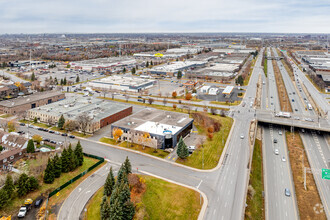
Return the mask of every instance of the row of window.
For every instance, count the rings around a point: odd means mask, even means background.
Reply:
[[[15,158],[13,154],[12,156],[9,157],[9,160],[13,160]],[[8,158],[4,158],[3,161],[3,163],[6,163]],[[19,156],[23,155],[22,154],[22,152],[19,152]]]

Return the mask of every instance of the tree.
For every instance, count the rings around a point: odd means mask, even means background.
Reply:
[[[149,61],[147,61],[146,66],[148,69],[149,65]]]
[[[243,85],[244,84],[244,80],[242,76],[240,74],[236,80],[236,84],[238,84]]]
[[[68,153],[65,147],[61,155],[61,156],[62,172],[65,173],[69,172],[70,171],[69,168],[69,158]]]
[[[123,73],[126,73],[126,68],[124,67],[123,69]]]
[[[103,196],[101,206],[101,220],[106,220],[110,219],[111,215],[110,208],[110,206],[107,200],[106,196]]]
[[[35,123],[39,122],[38,121],[37,117],[35,117],[33,122]]]
[[[151,59],[150,64],[152,67],[153,65],[153,61]]]
[[[63,85],[67,85],[67,80],[65,76],[63,80]]]
[[[176,104],[173,104],[173,109],[176,110],[177,106]]]
[[[10,198],[7,192],[3,189],[1,189],[0,192],[0,209],[6,206],[8,202],[10,199]]]
[[[65,119],[63,115],[61,115],[58,121],[58,128],[60,128],[62,130],[64,126],[65,122]]]
[[[70,143],[68,150],[67,149],[69,161],[69,171],[71,171],[75,170],[78,164],[78,162],[77,158],[72,149],[72,147]]]
[[[56,154],[53,159],[54,170],[54,174],[55,178],[59,178],[62,172],[62,162],[60,158],[59,158],[57,154]]]
[[[18,191],[17,189],[17,193],[20,198],[21,197],[27,194],[28,192],[28,179],[29,179],[27,175],[28,174],[22,173],[19,178],[17,186]]]
[[[0,144],[0,153],[3,149],[3,148]]]
[[[182,77],[182,72],[180,71],[178,71],[177,75],[177,79],[181,79]]]
[[[187,100],[191,100],[192,98],[192,94],[191,93],[187,93],[185,99]]]
[[[35,152],[35,148],[34,143],[32,139],[31,138],[28,142],[27,149],[27,153],[34,153]]]
[[[7,128],[8,126],[8,131],[11,132],[15,131],[16,129],[16,125],[13,121],[9,121],[8,124]]]
[[[188,148],[184,142],[182,138],[183,137],[180,137],[177,149],[177,155],[182,159],[184,159],[188,157],[189,156],[189,152]]]
[[[217,109],[212,107],[210,110],[212,115],[216,115],[217,113]]]
[[[111,196],[111,194],[114,188],[115,184],[115,179],[113,173],[112,167],[111,167],[105,183],[104,186],[104,195],[109,196]]]
[[[51,159],[48,159],[48,163],[46,169],[45,168],[44,179],[43,178],[44,182],[45,183],[50,184],[54,182],[55,178],[54,169],[53,163]]]
[[[130,162],[128,158],[128,157],[127,155],[125,162],[124,163],[124,167],[126,174],[128,174],[132,173],[132,167]]]
[[[15,189],[15,186],[13,182],[12,176],[9,173],[6,178],[5,184],[3,188],[5,190],[9,197],[11,197],[12,196]]]
[[[31,74],[31,81],[35,81],[36,80],[34,72]]]
[[[79,75],[76,77],[76,83],[79,83],[80,80]]]
[[[74,150],[74,153],[77,159],[77,163],[78,161],[77,165],[79,166],[82,166],[84,161],[83,150],[80,142],[79,140]]]
[[[175,98],[177,97],[177,92],[175,91],[172,92],[172,97]]]
[[[164,97],[163,101],[164,107],[167,103],[167,99],[165,98]]]
[[[124,166],[124,164],[122,164],[118,172],[116,186],[117,188],[119,184],[120,185],[122,181],[126,183],[128,183],[128,180],[126,170]]]
[[[86,112],[84,112],[78,116],[77,119],[77,123],[79,124],[80,128],[83,132],[84,136],[86,133],[87,128],[93,126],[91,122],[92,122],[92,118],[90,117],[89,116]]]
[[[39,145],[40,143],[43,139],[41,136],[36,134],[37,135],[33,135],[32,138],[33,141],[38,143]]]
[[[60,85],[64,85],[64,82],[62,78],[60,81]]]
[[[132,74],[135,74],[136,72],[136,70],[134,66],[131,71]]]
[[[28,189],[29,193],[31,191],[33,191],[39,188],[39,184],[37,179],[35,177],[31,176],[30,178],[29,176],[28,183]]]
[[[113,131],[113,137],[115,141],[116,139],[116,143],[122,135],[123,134],[123,130],[119,128],[114,128]]]
[[[148,101],[149,104],[151,105],[154,101],[154,99],[153,98],[149,98]]]
[[[122,205],[120,203],[119,197],[115,198],[117,199],[114,199],[112,204],[110,204],[110,218],[108,219],[113,220],[121,220],[125,218],[123,218],[123,214]]]
[[[76,122],[72,120],[69,120],[65,122],[63,126],[64,129],[68,131],[72,131],[76,129],[78,126]]]

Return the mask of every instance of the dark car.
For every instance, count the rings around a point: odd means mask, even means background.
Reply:
[[[39,127],[39,128],[36,129],[42,131],[45,129]]]
[[[57,144],[57,142],[52,140],[48,141],[53,144]]]
[[[34,206],[37,208],[38,207],[40,207],[43,201],[42,197],[41,199],[39,199],[36,201]]]
[[[46,129],[43,129],[43,131],[48,132],[50,130]]]
[[[18,125],[22,126],[25,126],[25,123],[21,123]]]
[[[50,142],[50,139],[46,138],[44,138],[43,141]]]
[[[68,136],[67,133],[62,133],[61,136]]]
[[[68,137],[74,139],[76,137],[73,135],[71,135]]]
[[[55,131],[51,130],[49,130],[49,133],[55,133]]]

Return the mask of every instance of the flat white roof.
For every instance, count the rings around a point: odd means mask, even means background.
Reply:
[[[231,94],[231,93],[234,88],[234,86],[227,86],[222,93],[223,94]]]
[[[159,135],[164,135],[164,130],[168,130],[172,132],[172,134],[174,134],[178,132],[182,127],[174,126],[160,123],[151,121],[148,121],[135,128],[135,130],[142,131],[142,132],[146,132]]]

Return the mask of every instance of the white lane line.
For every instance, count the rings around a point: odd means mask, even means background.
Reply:
[[[227,201],[225,204],[225,209],[227,206]]]
[[[214,209],[213,214],[214,216],[216,213],[216,209]]]
[[[199,189],[200,186],[203,181],[202,179],[196,188]]]
[[[220,198],[218,195],[217,202],[218,202]]]

